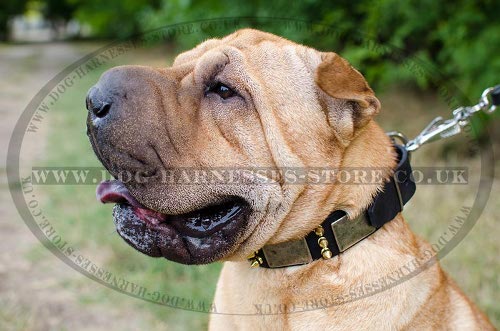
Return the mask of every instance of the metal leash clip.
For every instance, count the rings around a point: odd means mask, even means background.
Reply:
[[[495,110],[500,104],[500,85],[485,89],[478,103],[474,106],[462,107],[458,108],[453,111],[453,118],[444,121],[442,117],[437,117],[427,125],[421,133],[412,140],[408,140],[402,133],[396,131],[387,133],[393,140],[397,138],[403,142],[407,150],[411,152],[416,150],[426,143],[453,136],[461,132],[463,127],[469,124],[471,116],[478,111],[482,111],[489,114],[495,111]]]

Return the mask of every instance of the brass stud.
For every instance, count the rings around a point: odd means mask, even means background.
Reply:
[[[332,253],[329,249],[325,247],[325,248],[322,249],[321,252],[323,259],[330,259],[332,257]]]
[[[326,248],[328,246],[328,242],[326,238],[325,237],[321,237],[319,238],[318,239],[318,245],[322,248]]]
[[[251,267],[253,268],[258,267],[263,263],[263,261],[262,257],[258,256],[258,251],[255,251],[255,252],[251,254],[248,258],[248,259],[251,263]]]
[[[316,235],[320,237],[322,237],[324,234],[324,228],[323,230],[322,226],[319,226],[314,230]]]
[[[321,247],[321,254],[324,260],[325,259],[330,259],[333,255],[331,251],[328,247],[328,241],[324,236],[324,230],[322,226],[318,226],[314,231],[317,236],[319,237],[317,240],[318,245]]]

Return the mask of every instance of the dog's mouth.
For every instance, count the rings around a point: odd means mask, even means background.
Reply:
[[[220,259],[229,253],[236,246],[247,223],[250,207],[241,197],[224,197],[217,203],[183,214],[170,215],[146,208],[134,198],[122,182],[115,180],[102,182],[98,185],[96,193],[97,199],[103,203],[116,203],[112,213],[118,234],[134,248],[150,256],[157,257],[162,256],[170,260],[186,264],[198,264],[209,263]]]

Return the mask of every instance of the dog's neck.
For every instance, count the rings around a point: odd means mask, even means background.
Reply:
[[[407,152],[402,146],[397,147],[396,153],[391,142],[385,152],[397,154],[397,166],[391,167],[381,162],[374,163],[358,162],[352,157],[348,162],[341,163],[343,171],[352,169],[363,174],[364,182],[342,183],[344,208],[339,208],[343,204],[336,203],[335,209],[326,209],[328,216],[319,224],[313,224],[315,230],[300,238],[267,245],[249,257],[252,266],[260,266],[268,268],[287,267],[311,262],[316,259],[327,259],[340,254],[360,241],[365,239],[378,229],[391,220],[402,210],[403,206],[411,197],[415,191],[415,186],[408,175],[404,176],[399,176],[398,181],[392,175],[396,167],[398,171],[405,173],[411,173]],[[380,155],[384,155],[383,150],[377,151],[368,145],[361,145],[362,150],[357,150],[354,155],[361,153]],[[366,208],[360,207],[359,199],[367,199]],[[377,175],[372,177],[371,182],[366,182],[367,172]],[[375,192],[363,190],[355,190],[359,188],[374,187]],[[369,141],[365,135],[361,141]],[[349,211],[349,202],[353,208]],[[339,191],[338,184],[335,191]]]
[[[346,148],[343,154],[340,169],[359,169],[368,171],[373,169],[378,170],[382,170],[382,179],[387,180],[390,175],[390,169],[395,169],[397,162],[397,157],[389,137],[385,133],[373,120],[360,130],[360,131]],[[382,188],[384,184],[375,184],[363,185],[356,183],[350,183],[348,184],[337,184],[332,188],[329,207],[324,211],[328,213],[335,209],[339,209],[343,210],[351,217],[355,217],[364,210],[371,204],[375,196]]]
[[[384,184],[354,185],[350,183],[330,183],[332,184],[317,185],[313,184],[305,187],[300,192],[296,192],[297,197],[292,208],[284,218],[279,229],[268,243],[272,244],[288,240],[302,238],[324,221],[333,210],[344,210],[351,219],[361,213],[372,202],[374,197],[382,188]],[[324,167],[335,169],[346,169],[349,173],[353,169],[394,169],[396,165],[396,154],[389,138],[385,133],[375,122],[371,121],[364,127],[357,132],[350,144],[341,151],[340,155],[333,157],[327,153],[321,158],[325,160]],[[318,164],[310,164],[308,166],[317,168]],[[387,179],[390,174],[386,174],[382,179]],[[341,149],[337,144],[335,150]]]
[[[343,184],[339,182],[325,185],[309,185],[301,192],[297,193],[298,197],[294,202],[294,206],[282,222],[280,227],[275,236],[269,243],[277,243],[292,239],[302,238],[325,220],[332,211],[339,210],[345,211],[350,218],[354,218],[367,208],[373,200],[375,196],[383,187],[383,183],[365,185],[349,183]],[[364,127],[357,132],[350,144],[341,151],[340,162],[334,160],[326,167],[345,169],[349,174],[354,169],[368,170],[373,169],[391,170],[395,168],[397,157],[390,139],[380,127],[372,120]],[[390,175],[388,171],[381,177],[382,181],[387,180]],[[325,155],[324,160],[331,160],[329,156]]]

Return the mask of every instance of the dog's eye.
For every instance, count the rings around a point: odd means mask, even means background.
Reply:
[[[236,92],[227,86],[221,83],[215,83],[214,85],[210,86],[208,86],[205,92],[205,94],[212,93],[214,93],[220,96],[224,100],[232,97],[236,95]]]

